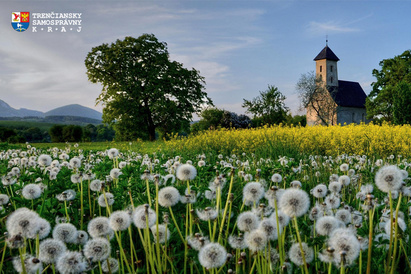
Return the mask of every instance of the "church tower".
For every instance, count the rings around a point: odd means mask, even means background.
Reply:
[[[338,76],[337,63],[339,59],[328,46],[328,42],[323,49],[314,59],[316,62],[316,75],[321,77],[327,88],[328,87],[338,87]]]

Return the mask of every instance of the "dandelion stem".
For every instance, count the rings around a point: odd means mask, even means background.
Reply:
[[[4,244],[4,245],[2,253],[2,258],[0,264],[0,273],[2,273],[2,268],[4,264],[3,265],[6,250],[7,246],[7,242],[5,239]]]
[[[391,191],[389,191],[389,195],[390,213],[390,221],[391,225],[390,234],[389,248],[387,261],[386,268],[386,273],[388,273],[390,267],[392,250],[393,232],[392,226],[393,222],[393,210],[392,212],[393,207],[392,200],[392,196]]]
[[[228,205],[230,202],[230,198],[233,182],[234,176],[232,172],[228,193],[227,198],[221,222],[219,231],[218,238],[217,242],[220,242],[220,238],[222,233],[222,229],[223,229],[226,216],[228,207]]]
[[[297,222],[297,218],[295,215],[293,219],[296,232],[300,248],[301,253],[303,260],[304,265],[304,269],[306,273],[307,274],[309,273],[308,270],[306,262],[304,250],[303,249],[300,235]]]
[[[179,226],[178,226],[176,221],[172,210],[170,206],[169,209],[169,210],[173,221],[175,226],[176,226],[178,232],[184,244],[186,242],[182,235],[181,230],[180,232]]]
[[[374,211],[375,213],[374,207],[370,210],[369,211],[369,237],[368,250],[367,265],[367,269],[366,274],[370,274],[371,272],[372,265],[371,264],[372,246],[373,238],[373,223]]]
[[[395,273],[394,272],[395,266],[396,261],[395,261],[397,253],[398,234],[398,213],[401,201],[402,196],[402,192],[400,192],[396,209],[395,213],[395,217],[394,234],[395,232],[394,239],[394,251],[392,259],[391,274]],[[393,230],[392,223],[391,224],[391,230],[390,234],[391,234]]]

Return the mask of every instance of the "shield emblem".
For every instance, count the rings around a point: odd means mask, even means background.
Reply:
[[[30,13],[28,12],[12,12],[12,20],[11,22],[12,26],[16,31],[21,32],[22,32],[28,29],[30,20]]]

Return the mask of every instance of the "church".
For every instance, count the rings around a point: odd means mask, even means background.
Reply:
[[[340,60],[328,46],[328,40],[326,45],[318,55],[313,59],[316,63],[316,76],[321,79],[328,92],[326,95],[329,97],[318,101],[330,102],[332,111],[326,112],[329,117],[325,117],[320,118],[318,108],[311,106],[307,107],[307,125],[312,125],[323,124],[334,125],[341,124],[341,125],[354,123],[358,124],[362,122],[369,122],[366,119],[366,113],[365,102],[367,96],[358,82],[339,80],[338,77],[337,62]],[[321,109],[321,105],[317,107]]]

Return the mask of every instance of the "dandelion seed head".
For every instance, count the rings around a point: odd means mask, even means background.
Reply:
[[[349,185],[351,181],[350,177],[346,175],[343,175],[339,177],[339,183],[344,186],[348,186]]]
[[[150,208],[146,208],[143,204],[134,210],[132,217],[133,222],[137,228],[144,229],[142,228],[150,227],[155,224],[156,220],[156,214],[154,210]],[[148,222],[148,227],[147,224],[147,220]]]
[[[108,258],[108,263],[107,260],[104,261],[101,266],[104,273],[115,273],[119,271],[119,263],[117,259],[113,258],[109,257],[111,258]]]
[[[180,198],[180,194],[178,190],[174,187],[170,186],[169,187],[165,187],[161,189],[160,190],[158,193],[158,202],[161,206],[166,207],[171,207],[175,205],[179,202]]]
[[[339,223],[337,219],[335,217],[331,216],[324,216],[317,219],[315,228],[317,233],[320,235],[324,236],[328,236],[334,229],[339,228]]]
[[[280,183],[282,180],[282,176],[280,174],[276,173],[272,175],[271,180],[272,182],[276,183]]]
[[[326,205],[331,208],[334,209],[338,208],[340,205],[340,199],[337,195],[333,194],[326,196],[325,201]]]
[[[102,191],[101,190],[102,186],[102,182],[100,180],[96,179],[90,182],[90,190],[96,192]]]
[[[69,223],[63,223],[61,224],[57,224],[54,228],[52,234],[54,239],[56,239],[62,241],[66,243],[74,243],[76,238],[77,233],[77,229],[76,228],[73,224]]]
[[[319,184],[313,188],[312,195],[316,198],[324,198],[327,194],[327,190],[328,192],[327,186],[323,184]]]
[[[302,254],[299,243],[294,243],[291,247],[289,251],[289,257],[290,259],[295,265],[300,266],[304,264],[304,262]],[[314,257],[314,252],[312,248],[308,246],[304,241],[303,243],[301,243],[306,263],[310,263],[313,261]]]
[[[62,193],[57,195],[56,198],[60,201],[69,201],[74,200],[76,196],[76,192],[74,190],[70,189],[63,191]]]
[[[335,193],[339,193],[341,191],[342,185],[339,181],[333,181],[329,183],[329,188],[330,192]]]
[[[224,247],[217,243],[210,243],[201,248],[198,256],[200,264],[204,267],[209,269],[212,268],[217,268],[223,266],[226,261],[227,253]]]
[[[254,252],[263,250],[266,246],[268,239],[266,235],[266,232],[259,229],[255,229],[245,234],[245,241],[249,250],[253,251]]]
[[[36,184],[28,184],[26,185],[25,185],[22,191],[22,194],[25,199],[31,200],[39,198],[41,196],[42,192],[41,188]]]
[[[179,166],[178,167],[176,171],[176,177],[180,180],[185,181],[190,180],[188,181],[194,180],[197,174],[197,171],[195,167],[190,164],[183,164]]]
[[[259,222],[259,224],[258,229],[264,232],[269,240],[275,240],[278,238],[277,227],[276,223],[273,218],[266,218]]]
[[[237,226],[240,231],[250,231],[256,229],[258,229],[257,228],[259,224],[259,220],[257,215],[250,211],[246,211],[241,213],[240,213],[237,218]]]
[[[78,274],[84,271],[86,271],[88,265],[85,259],[81,253],[76,251],[68,251],[58,258],[56,266],[57,270],[61,273],[66,274]]]
[[[387,193],[391,191],[395,191],[401,188],[403,179],[403,175],[398,167],[393,165],[389,165],[391,166],[385,166],[380,168],[377,172],[375,176],[375,182],[378,188],[382,191]]]
[[[339,220],[345,224],[346,225],[350,223],[351,221],[351,212],[345,209],[339,209],[335,214],[335,218]]]
[[[119,154],[119,150],[115,148],[112,148],[107,151],[107,156],[110,158],[108,159],[112,159],[118,156]]]
[[[127,211],[115,211],[113,212],[112,212],[109,218],[109,225],[112,230],[117,231],[122,231],[127,230],[131,223],[131,218]]]
[[[86,244],[87,240],[88,242],[89,237],[87,233],[88,232],[86,232],[82,230],[78,230],[76,235],[76,239],[74,243],[78,245],[82,245]]]
[[[47,264],[54,263],[55,263],[60,256],[64,253],[65,253],[67,249],[65,244],[61,241],[56,239],[50,239],[52,238],[44,240],[40,243],[39,250],[39,258],[42,262]]]
[[[257,204],[259,201],[264,195],[264,189],[262,185],[258,182],[249,182],[244,186],[243,191],[243,200],[246,205],[250,205]]]
[[[291,217],[299,217],[303,215],[308,211],[310,204],[309,196],[305,191],[298,189],[290,188],[285,190],[279,201],[279,208],[286,214]]]
[[[187,243],[195,250],[200,251],[201,248],[210,243],[210,242],[208,238],[203,236],[199,233],[195,233],[197,234],[195,236],[191,235],[187,237]]]
[[[331,233],[329,238],[328,245],[335,250],[334,253],[335,254],[334,258],[334,262],[337,266],[341,266],[341,259],[340,253],[345,252],[344,260],[346,265],[350,265],[358,258],[360,250],[360,244],[356,236],[352,232],[351,230],[344,228],[337,228]]]
[[[247,248],[247,245],[243,236],[236,236],[230,235],[228,239],[228,242],[230,246],[234,249],[243,249]]]
[[[107,237],[107,235],[109,235],[112,230],[110,227],[109,223],[109,219],[106,217],[97,217],[90,220],[87,229],[88,234],[93,238],[102,237]]]
[[[5,205],[9,202],[9,198],[8,195],[4,194],[0,194],[0,205]]]
[[[26,208],[20,208],[15,211],[7,218],[6,225],[7,230],[11,235],[15,235],[20,234],[24,237],[29,238],[35,238],[37,233],[39,230],[39,224],[38,220],[39,216],[37,213]]]
[[[157,225],[154,225],[150,227],[150,229],[153,235],[154,241],[155,242],[157,242],[157,233],[158,235],[160,245],[161,244],[162,244],[169,240],[171,233],[169,229],[163,224],[159,224],[158,226],[158,230],[157,229]],[[158,233],[156,232],[158,231]]]
[[[43,266],[40,260],[37,258],[31,255],[22,255],[25,257],[23,258],[24,262],[25,270],[27,274],[32,274],[41,273],[43,270]],[[23,269],[20,256],[15,256],[17,257],[14,257],[12,262],[13,266],[16,271],[16,272],[23,273]]]
[[[52,161],[52,159],[49,155],[45,154],[43,154],[39,156],[37,161],[40,166],[45,167],[50,165]]]
[[[95,262],[106,260],[109,256],[111,251],[111,247],[109,242],[107,239],[103,238],[94,238],[90,240],[85,244],[83,251],[86,258],[93,258],[91,259],[94,263]]]
[[[108,204],[109,206],[113,205],[115,201],[114,196],[112,193],[106,192],[104,196],[104,193],[99,196],[98,199],[98,203],[100,207],[106,207],[107,205]],[[107,204],[106,203],[107,200]]]
[[[349,170],[349,165],[346,163],[344,163],[340,165],[340,171],[345,172]]]
[[[121,170],[117,168],[113,168],[112,170],[111,168],[110,174],[111,178],[116,179],[118,179],[121,174],[122,174]]]

